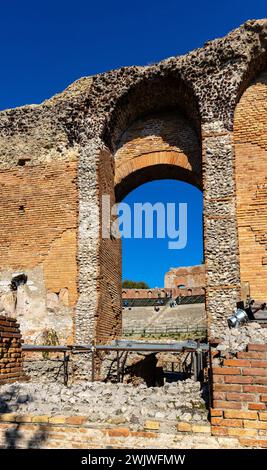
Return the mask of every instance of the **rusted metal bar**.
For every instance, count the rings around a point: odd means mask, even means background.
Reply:
[[[178,342],[170,344],[156,343],[151,343],[128,341],[123,340],[106,345],[95,345],[95,341],[87,345],[58,346],[36,345],[22,345],[22,351],[40,352],[44,351],[57,352],[71,351],[76,352],[84,352],[107,351],[119,351],[150,352],[171,352],[175,353],[184,351],[193,352],[200,348],[203,351],[208,351],[209,347],[208,344],[201,343],[199,344],[193,341]]]
[[[63,364],[64,374],[64,385],[67,386],[68,382],[68,366],[69,356],[67,355],[65,351],[64,352],[64,360]]]
[[[22,345],[22,350],[26,352],[28,351],[31,352],[41,352],[45,351],[54,352],[66,352],[70,350],[70,347],[66,346],[62,346],[58,345],[57,346],[39,345],[34,345],[24,344],[26,345]]]
[[[197,381],[198,373],[198,364],[197,357],[197,353],[196,351],[192,353],[193,355],[193,368],[194,376],[194,380]]]
[[[95,342],[93,339],[91,350],[92,354],[91,369],[92,367],[91,374],[91,381],[94,382],[95,380]]]
[[[121,382],[120,381],[120,362],[119,351],[117,351],[117,383]]]

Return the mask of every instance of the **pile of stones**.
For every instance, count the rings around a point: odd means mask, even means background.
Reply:
[[[217,350],[221,352],[233,352],[241,351],[245,350],[249,343],[267,344],[267,328],[262,328],[257,322],[253,322],[242,326],[238,328],[228,329],[221,335],[222,340],[220,344],[217,346]]]
[[[41,383],[36,382],[8,384],[0,387],[0,413],[9,413],[47,415],[81,415],[86,416],[89,421],[96,423],[108,423],[117,424],[128,423],[135,429],[140,429],[147,420],[156,420],[163,423],[162,428],[166,427],[166,432],[172,432],[179,421],[202,423],[207,421],[207,411],[203,397],[203,392],[199,382],[194,382],[191,378],[183,381],[168,383],[161,387],[147,387],[143,384],[136,386],[121,383],[83,382],[76,383],[69,387],[56,383]]]

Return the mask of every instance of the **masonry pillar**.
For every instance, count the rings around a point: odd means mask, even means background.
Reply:
[[[202,131],[203,141],[203,176],[204,198],[204,243],[206,274],[206,305],[208,320],[209,338],[218,338],[227,326],[227,318],[232,312],[240,298],[240,281],[236,210],[236,197],[233,159],[234,151],[232,140],[232,134],[224,127],[223,123],[218,121],[203,125]]]
[[[15,318],[8,317],[0,315],[0,385],[17,381],[27,380],[23,371],[22,362],[23,362],[22,355],[22,350],[21,345],[22,341],[19,326]]]

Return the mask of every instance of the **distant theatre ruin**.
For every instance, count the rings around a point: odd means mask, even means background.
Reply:
[[[193,296],[195,295],[200,296],[205,294],[205,265],[198,265],[194,266],[191,266],[172,268],[164,275],[164,287],[143,289],[136,289],[132,288],[122,289],[122,299],[131,298],[162,298],[167,297],[175,299],[179,296]]]
[[[122,324],[121,245],[119,239],[102,237],[102,195],[109,195],[112,203],[119,202],[133,189],[146,182],[159,179],[175,179],[191,183],[204,192],[204,252],[205,274],[204,291],[209,343],[218,345],[227,328],[227,319],[238,303],[249,296],[259,303],[267,300],[267,20],[251,20],[222,38],[207,42],[204,46],[183,56],[171,57],[153,65],[124,67],[91,77],[80,78],[63,92],[38,105],[30,105],[0,112],[0,173],[1,201],[0,224],[0,303],[2,316],[16,317],[21,326],[22,337],[26,343],[42,344],[44,331],[53,329],[60,344],[105,344],[121,336]],[[241,418],[239,405],[223,386],[221,377],[233,374],[232,382],[243,396],[238,375],[243,374],[253,383],[253,372],[242,368],[242,355],[214,366],[214,383],[222,386],[214,390],[214,425],[219,435],[224,418]],[[180,276],[174,270],[166,274],[166,289],[175,282],[177,289],[183,289],[187,272]],[[251,416],[266,408],[263,396],[257,392],[256,406],[245,405],[243,416]],[[252,352],[266,354],[266,344],[255,350],[252,339],[249,351],[243,352],[247,363],[254,357]],[[235,371],[231,370],[231,362],[237,361]]]

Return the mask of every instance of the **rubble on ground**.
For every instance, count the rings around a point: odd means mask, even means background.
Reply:
[[[188,379],[183,381],[168,383],[161,387],[148,387],[141,385],[135,387],[131,384],[94,382],[80,382],[67,387],[57,383],[43,383],[33,382],[8,384],[0,387],[0,412],[15,412],[19,414],[54,415],[80,415],[87,416],[90,421],[100,423],[108,422],[115,424],[130,423],[138,428],[143,425],[147,419],[162,421],[167,430],[175,427],[179,420],[184,421],[203,422],[207,420],[207,411],[202,395],[200,383]]]
[[[262,328],[260,324],[255,322],[238,327],[240,328],[227,328],[224,333],[221,334],[221,341],[217,348],[221,353],[226,352],[233,352],[244,351],[249,343],[267,344],[267,328]]]

